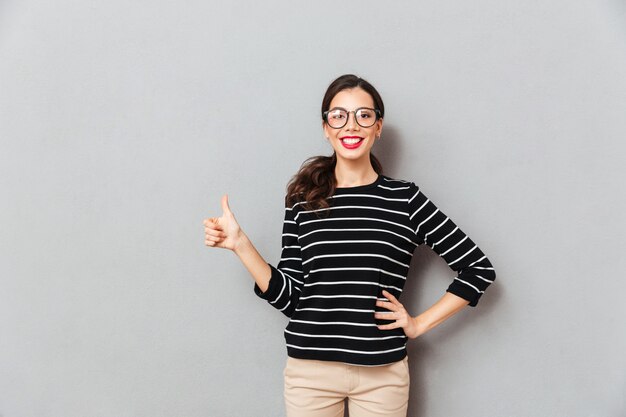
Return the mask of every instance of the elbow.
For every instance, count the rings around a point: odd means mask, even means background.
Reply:
[[[477,266],[481,269],[474,269],[478,276],[483,278],[489,284],[496,280],[496,272],[495,268],[489,259],[486,256]]]
[[[487,261],[488,265],[489,263],[490,270],[487,270],[490,272],[489,277],[492,282],[494,282],[496,279],[496,272],[495,268],[492,263],[488,260]]]

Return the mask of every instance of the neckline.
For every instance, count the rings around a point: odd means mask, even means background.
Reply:
[[[335,191],[338,192],[344,192],[359,191],[368,189],[376,187],[382,180],[383,175],[379,174],[378,175],[375,181],[369,184],[347,187],[335,187]]]

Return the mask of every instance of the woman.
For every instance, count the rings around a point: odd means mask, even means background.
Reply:
[[[276,266],[268,264],[259,254],[238,224],[228,206],[227,195],[222,197],[223,216],[204,219],[207,246],[231,249],[236,253],[255,280],[254,292],[290,318],[285,333],[288,356],[284,374],[285,379],[284,396],[288,416],[344,416],[344,398],[348,398],[349,416],[406,416],[409,392],[409,373],[406,342],[430,330],[468,305],[475,306],[488,285],[495,280],[495,270],[485,255],[459,227],[429,200],[415,183],[383,175],[381,165],[371,152],[374,143],[380,139],[385,109],[380,95],[369,82],[348,73],[330,83],[322,103],[322,128],[334,151],[331,157],[319,156],[308,159],[289,183],[285,203],[281,259]],[[426,243],[458,274],[438,301],[420,315],[412,317],[399,300],[407,276],[412,255],[417,246]]]

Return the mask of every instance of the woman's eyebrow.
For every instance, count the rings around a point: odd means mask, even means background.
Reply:
[[[349,111],[345,108],[340,106],[336,106],[331,108],[330,107],[329,111],[332,110],[339,109],[347,111]],[[373,109],[373,107],[365,106],[360,106],[354,109],[355,110],[356,110],[364,108],[369,109]]]

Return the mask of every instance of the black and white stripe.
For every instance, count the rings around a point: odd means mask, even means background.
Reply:
[[[318,218],[314,211],[304,210],[301,203],[286,208],[283,226],[281,259],[276,266],[270,265],[272,273],[267,291],[263,294],[255,284],[255,293],[292,319],[284,332],[289,356],[299,358],[338,361],[361,365],[381,365],[401,360],[406,354],[406,337],[402,329],[380,330],[375,326],[389,321],[374,319],[374,311],[388,311],[374,306],[377,299],[383,299],[382,288],[398,297],[402,294],[414,249],[423,243],[431,247],[457,274],[446,291],[468,300],[470,306],[475,306],[487,287],[495,280],[494,268],[482,251],[459,227],[426,197],[415,183],[380,175],[373,184],[338,189],[330,199],[329,217]]]

